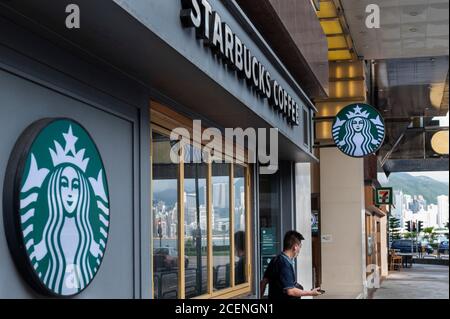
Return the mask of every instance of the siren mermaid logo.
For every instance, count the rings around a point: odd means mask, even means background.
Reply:
[[[43,290],[55,295],[69,296],[79,293],[92,281],[99,268],[105,251],[109,228],[109,195],[103,163],[96,147],[89,135],[78,123],[70,120],[51,120],[37,134],[28,151],[20,184],[20,228],[23,240],[23,246],[36,280],[43,286]]]
[[[381,147],[385,137],[385,127],[383,119],[376,109],[366,104],[353,104],[346,107],[337,115],[332,128],[333,138],[338,148],[347,155],[354,157],[363,157],[376,152]]]

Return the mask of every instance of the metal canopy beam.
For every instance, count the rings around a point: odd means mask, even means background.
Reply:
[[[440,158],[438,159],[409,159],[389,160],[385,163],[384,168],[385,172],[393,173],[396,172],[414,172],[437,171],[449,171],[449,158]]]

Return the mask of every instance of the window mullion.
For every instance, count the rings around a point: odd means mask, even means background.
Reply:
[[[245,277],[247,282],[252,285],[250,273],[251,273],[251,233],[250,220],[251,222],[250,215],[250,188],[251,184],[250,175],[250,168],[246,166],[244,175],[245,177],[245,186],[244,190],[245,192],[244,196],[245,204],[245,224],[246,242],[246,262]]]
[[[178,299],[185,299],[185,239],[185,216],[184,189],[184,149],[185,148],[181,147],[181,152],[178,173],[178,228],[178,270],[179,268],[178,277]]]
[[[232,162],[230,165],[229,195],[230,219],[229,223],[230,251],[230,281],[231,287],[235,287],[235,256],[234,252],[235,252],[234,229],[234,217],[235,219],[234,212],[235,201],[234,194],[234,165]]]
[[[207,257],[207,270],[208,278],[207,283],[208,287],[207,292],[210,296],[213,292],[213,258],[212,235],[212,178],[212,161],[208,160],[207,186],[207,252],[208,250]]]
[[[153,125],[151,125],[150,128],[150,204],[151,202],[150,211],[151,216],[150,217],[151,222],[153,222],[154,218],[153,213],[153,178]],[[150,227],[151,231],[150,250],[152,258],[151,259],[151,294],[153,299],[155,299],[155,291],[154,274],[155,270],[154,265],[154,257],[153,259],[154,251],[154,237],[155,235],[153,231],[153,227]]]

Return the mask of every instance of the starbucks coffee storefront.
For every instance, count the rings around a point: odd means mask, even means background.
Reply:
[[[309,174],[302,165],[317,161],[312,153],[314,107],[301,88],[234,1],[75,1],[81,12],[80,28],[68,28],[65,22],[67,1],[44,1],[38,4],[30,1],[0,2],[0,176],[1,182],[0,257],[0,298],[70,297],[75,298],[230,298],[256,295],[264,263],[280,250],[282,234],[287,230],[298,228],[299,221],[312,214],[307,208],[310,195]],[[255,143],[243,142],[233,135],[228,139],[226,133],[239,128],[248,133],[255,131]],[[261,153],[267,155],[260,162],[252,160]],[[278,129],[276,139],[270,140],[274,128]]]

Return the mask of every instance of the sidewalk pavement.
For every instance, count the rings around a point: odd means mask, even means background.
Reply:
[[[430,265],[414,264],[412,268],[403,269],[400,271],[391,271],[387,279],[381,283],[381,287],[374,292],[373,299],[449,299],[449,266]]]

